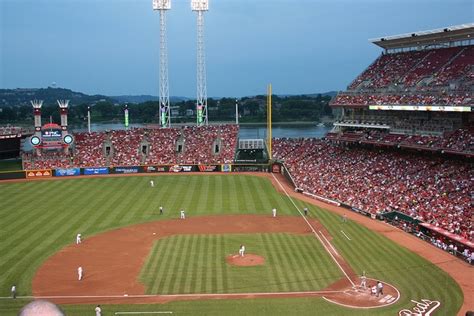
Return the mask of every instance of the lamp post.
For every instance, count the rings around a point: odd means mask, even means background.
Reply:
[[[236,125],[240,124],[239,123],[239,119],[238,104],[238,99],[235,99],[235,115]]]
[[[88,128],[88,132],[90,135],[91,131],[91,116],[90,112],[91,108],[89,104],[87,107],[87,114]]]

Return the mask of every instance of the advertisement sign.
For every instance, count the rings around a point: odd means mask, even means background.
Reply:
[[[105,167],[101,167],[103,168],[84,168],[84,175],[96,175],[105,174],[109,174],[109,169]]]
[[[32,170],[26,171],[26,177],[29,178],[47,178],[52,176],[52,171],[48,169],[49,170]]]
[[[58,169],[55,169],[55,176],[59,177],[64,176],[79,176],[80,174],[80,168],[62,168]]]
[[[174,165],[169,167],[169,172],[188,172],[197,171],[197,169],[192,170],[194,166],[192,165]]]
[[[193,171],[193,166],[182,166],[182,171],[185,172],[189,172]]]
[[[200,172],[214,172],[219,171],[219,166],[215,165],[199,165],[198,167]]]
[[[114,169],[114,173],[121,174],[129,174],[138,173],[139,171],[139,167],[115,167]]]
[[[231,172],[232,170],[232,165],[230,164],[225,164],[221,165],[221,168],[222,172]]]
[[[168,166],[144,166],[143,169],[143,171],[148,173],[163,172],[168,172],[169,168]]]
[[[266,170],[268,167],[268,165],[233,165],[232,170],[234,172],[259,172],[266,171]]]

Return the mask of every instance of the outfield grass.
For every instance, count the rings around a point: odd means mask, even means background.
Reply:
[[[179,217],[179,208],[185,208],[188,216],[223,214],[270,214],[271,208],[276,207],[280,214],[300,216],[287,197],[275,191],[268,179],[241,175],[204,176],[166,176],[155,178],[156,188],[150,188],[149,181],[153,177],[122,177],[67,179],[60,181],[40,181],[16,183],[0,183],[0,216],[2,224],[0,228],[0,296],[8,296],[11,284],[17,283],[20,296],[31,294],[31,281],[35,271],[47,257],[74,241],[77,232],[81,232],[86,237],[104,231],[137,223]],[[458,285],[445,273],[427,261],[375,233],[355,223],[342,224],[338,215],[309,205],[311,216],[316,216],[334,237],[333,243],[357,272],[367,271],[369,277],[379,278],[396,286],[402,293],[401,301],[391,307],[374,310],[350,310],[351,315],[395,315],[400,309],[413,307],[410,299],[438,299],[442,304],[437,313],[444,315],[454,315],[462,303],[462,294]],[[164,305],[104,306],[106,315],[119,310],[173,310],[176,314],[203,315],[242,314],[285,314],[314,315],[316,311],[330,315],[347,315],[348,309],[332,305],[319,298],[302,299],[270,299],[173,302]],[[16,315],[18,308],[24,301],[0,300],[0,315]],[[94,313],[91,305],[79,306],[64,306],[69,315],[85,315]],[[159,204],[165,206],[165,216],[157,216]],[[351,237],[350,243],[340,232],[341,228]],[[181,280],[178,285],[168,286],[168,290],[181,287]],[[304,202],[296,201],[297,205],[304,206]],[[286,279],[294,278],[289,275]]]
[[[274,234],[253,234],[249,235],[235,234],[226,235],[178,235],[159,240],[155,244],[140,277],[140,281],[147,286],[147,294],[227,293],[285,292],[321,290],[341,278],[342,274],[317,239],[310,235]],[[266,259],[265,265],[246,267],[231,266],[225,261],[226,256],[237,253],[236,245],[244,244],[251,253],[261,255]]]

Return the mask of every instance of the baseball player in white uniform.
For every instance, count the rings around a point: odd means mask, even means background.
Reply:
[[[95,309],[96,316],[100,316],[102,315],[101,313],[102,311],[100,305],[97,305],[97,307]]]
[[[239,254],[242,258],[244,256],[245,252],[245,246],[243,245],[241,245],[239,250]]]
[[[186,211],[182,210],[180,212],[180,219],[185,219],[185,212]]]
[[[277,217],[276,216],[277,211],[275,207],[274,209],[273,207],[272,212],[273,217]]]
[[[79,281],[83,279],[83,269],[80,265],[77,270],[78,275],[78,279]]]
[[[360,287],[365,290],[367,289],[367,279],[365,275],[365,271],[361,277],[361,280]]]
[[[80,244],[82,241],[82,236],[79,232],[76,237],[76,244]]]
[[[150,180],[150,186],[153,187],[154,187],[154,181],[152,180]]]

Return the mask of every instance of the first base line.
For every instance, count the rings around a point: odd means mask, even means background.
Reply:
[[[115,312],[114,315],[118,315],[135,314],[173,314],[173,312],[171,311],[152,311],[148,312]]]

